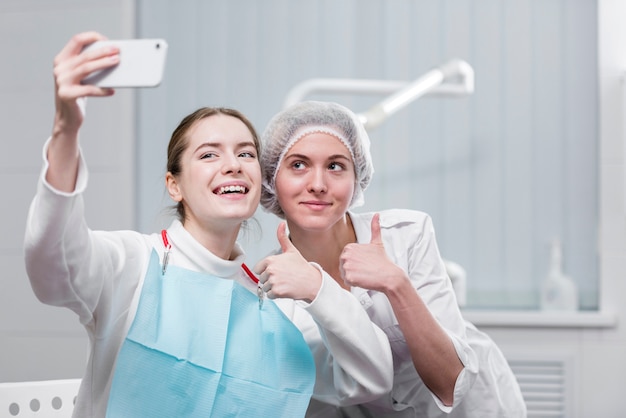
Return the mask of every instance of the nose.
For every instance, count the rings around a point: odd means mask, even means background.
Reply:
[[[224,156],[223,171],[225,174],[236,173],[240,173],[241,171],[242,165],[241,167],[241,162],[237,155],[229,155],[225,157]]]
[[[309,180],[308,189],[309,193],[325,193],[327,190],[327,180],[325,176],[325,170],[321,169],[315,169],[311,171]]]

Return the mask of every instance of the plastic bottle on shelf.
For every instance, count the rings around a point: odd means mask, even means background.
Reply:
[[[571,278],[563,273],[562,264],[562,252],[560,240],[556,239],[552,241],[551,252],[551,256],[549,272],[542,285],[541,292],[541,308],[545,311],[578,311],[578,293],[577,286]]]

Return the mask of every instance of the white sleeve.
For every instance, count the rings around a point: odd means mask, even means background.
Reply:
[[[318,296],[309,304],[298,300],[295,305],[304,309],[300,317],[303,333],[312,351],[315,360],[317,375],[313,398],[328,404],[344,406],[368,402],[389,392],[393,383],[393,363],[390,346],[386,334],[373,323],[354,295],[344,289],[317,264],[311,263],[322,272],[323,280]],[[307,322],[305,315],[310,317]]]
[[[87,184],[87,168],[81,154],[75,191],[68,193],[58,191],[44,180],[48,165],[45,155],[49,140],[44,147],[44,165],[37,188],[37,192],[30,206],[27,221],[24,244],[26,270],[34,292],[40,301],[47,304],[67,307],[78,314],[83,325],[92,321],[96,310],[104,299],[107,306],[115,295],[134,294],[125,287],[136,287],[137,280],[128,280],[133,277],[140,277],[140,269],[146,265],[136,258],[130,262],[125,261],[129,258],[129,252],[136,252],[141,241],[137,233],[96,232],[89,230],[84,218],[83,193]]]

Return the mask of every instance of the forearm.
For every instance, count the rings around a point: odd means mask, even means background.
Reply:
[[[51,137],[43,149],[44,168],[37,186],[37,193],[31,204],[28,215],[24,245],[27,271],[36,295],[44,302],[54,304],[64,304],[65,299],[74,297],[71,287],[72,274],[78,274],[78,267],[71,263],[81,263],[86,261],[89,244],[88,230],[84,220],[82,193],[86,189],[87,177],[87,170],[79,156],[75,186],[73,193],[67,193],[52,186],[47,180],[49,169],[48,150],[52,143]]]
[[[48,167],[45,177],[46,181],[54,188],[60,191],[67,192],[71,192],[75,190],[79,161],[78,130],[80,125],[73,124],[67,121],[60,115],[60,111],[57,111],[52,135],[47,150],[47,155]]]
[[[385,292],[389,300],[409,348],[414,366],[425,384],[445,405],[452,405],[456,380],[464,367],[457,354],[452,342],[413,287],[407,277],[396,281],[394,285],[387,288]]]

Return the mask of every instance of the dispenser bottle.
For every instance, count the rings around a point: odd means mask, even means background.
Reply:
[[[562,253],[560,240],[556,239],[552,241],[551,252],[551,256],[549,272],[543,283],[541,291],[541,306],[542,310],[553,311],[574,311],[578,310],[578,291],[576,285],[571,278],[564,274],[562,268]]]

